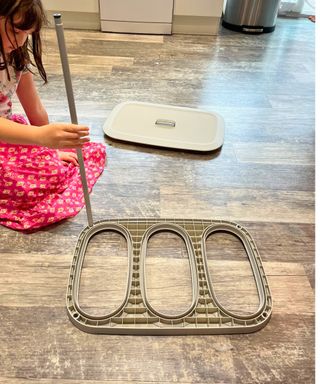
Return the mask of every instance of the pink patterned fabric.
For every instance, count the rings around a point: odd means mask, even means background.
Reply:
[[[15,145],[0,142],[0,224],[16,230],[31,230],[43,227],[67,218],[74,216],[85,206],[79,168],[71,163],[64,163],[59,159],[57,150],[37,146]],[[103,171],[106,157],[105,145],[96,143],[87,143],[82,148],[86,171],[89,191],[91,191],[98,178]],[[17,122],[27,124],[26,120],[21,115],[12,115],[11,119]]]

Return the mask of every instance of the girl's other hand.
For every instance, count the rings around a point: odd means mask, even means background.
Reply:
[[[59,149],[66,148],[79,148],[85,143],[90,141],[89,134],[89,128],[85,126],[65,123],[50,123],[50,124],[42,126],[37,129],[37,140],[41,146],[45,146],[51,148],[55,148]]]
[[[59,159],[63,162],[67,164],[70,163],[75,164],[73,165],[78,166],[79,165],[78,160],[76,153],[72,152],[66,152],[58,150],[57,152],[58,152]]]

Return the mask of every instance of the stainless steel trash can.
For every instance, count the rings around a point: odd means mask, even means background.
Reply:
[[[274,31],[279,7],[281,0],[227,0],[225,11],[223,16],[222,25],[226,28],[245,33],[265,33]]]

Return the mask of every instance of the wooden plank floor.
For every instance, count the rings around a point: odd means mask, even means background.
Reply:
[[[202,218],[234,220],[245,226],[256,241],[267,273],[274,301],[273,315],[269,324],[257,333],[245,335],[154,337],[92,335],[81,332],[68,321],[65,305],[66,283],[77,237],[86,223],[85,210],[74,218],[32,234],[24,234],[0,227],[0,384],[153,383],[284,383],[305,384],[314,382],[314,144],[314,24],[307,20],[278,19],[276,32],[259,36],[248,36],[222,29],[220,36],[139,36],[80,31],[66,31],[79,121],[90,126],[93,140],[106,143],[108,156],[106,167],[91,196],[95,221],[109,218],[146,217]],[[111,142],[103,137],[102,125],[117,102],[135,100],[202,108],[220,113],[224,117],[226,125],[225,143],[221,151],[211,154],[194,154]],[[98,311],[109,310],[121,300],[125,276],[126,260],[121,239],[113,239],[114,249],[100,238],[92,242],[85,267],[81,289],[81,303]],[[147,267],[150,271],[150,295],[154,305],[165,310],[184,310],[188,304],[190,279],[183,247],[176,239],[154,238]],[[243,252],[229,236],[217,239],[220,246],[211,245],[210,269],[219,297],[224,304],[236,311],[253,311],[257,305],[256,293]],[[69,120],[68,110],[54,30],[47,30],[44,35],[49,84],[44,87],[39,80],[39,91],[52,121]],[[179,278],[165,271],[181,273]]]

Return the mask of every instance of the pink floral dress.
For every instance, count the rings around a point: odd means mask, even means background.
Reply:
[[[14,145],[0,142],[0,224],[16,230],[31,230],[43,227],[67,218],[75,216],[84,206],[84,200],[79,168],[71,163],[64,163],[59,159],[57,150],[37,146],[25,145]],[[28,124],[27,120],[21,115],[13,115],[11,98],[15,93],[19,80],[22,74],[10,68],[11,81],[8,80],[6,70],[0,70],[0,116],[24,124]],[[83,155],[86,171],[89,191],[91,191],[96,181],[103,171],[106,157],[105,145],[96,143],[88,143],[83,146]]]

